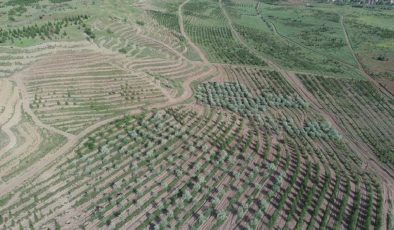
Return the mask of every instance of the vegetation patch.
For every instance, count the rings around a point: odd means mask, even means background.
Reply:
[[[318,76],[299,75],[308,90],[314,94],[324,106],[325,109],[342,117],[340,121],[349,134],[369,145],[369,146],[381,161],[390,165],[394,165],[394,144],[392,140],[393,130],[388,127],[392,127],[391,121],[394,115],[392,110],[393,100],[380,94],[372,84],[366,81],[357,81],[343,80]]]
[[[234,64],[248,64],[261,66],[266,64],[253,54],[236,40],[233,35],[218,4],[214,2],[205,0],[192,1],[185,5],[184,9],[186,18],[185,25],[187,32],[195,43],[202,46],[207,53],[210,59],[215,62]]]
[[[212,83],[205,83],[198,86],[197,91],[196,98],[200,101],[211,106],[225,108],[243,115],[249,115],[255,113],[266,111],[268,107],[281,108],[279,107],[290,108],[296,108],[303,109],[308,107],[308,103],[300,98],[287,95],[276,94],[271,92],[265,92],[254,98],[246,87],[240,84],[229,82],[221,84],[214,82]]]
[[[62,34],[62,29],[70,26],[74,25],[86,27],[84,21],[89,17],[86,15],[83,16],[79,15],[80,16],[69,17],[59,20],[52,22],[48,22],[42,25],[37,25],[24,27],[20,28],[10,29],[4,29],[0,28],[0,44],[9,41],[14,42],[19,39],[25,39],[32,38],[30,39],[40,38],[43,40],[48,39],[52,39],[56,36],[61,36],[63,37],[68,35],[64,30]],[[91,32],[89,28],[85,28],[84,32],[91,36]]]

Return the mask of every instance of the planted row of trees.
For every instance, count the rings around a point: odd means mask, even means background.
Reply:
[[[155,11],[148,11],[148,13],[161,25],[178,34],[180,34],[180,28],[177,14],[175,13],[169,13],[165,12]]]
[[[185,27],[186,31],[193,41],[204,48],[211,61],[216,62],[236,64],[245,64],[261,66],[266,64],[265,63],[240,44],[233,35],[226,21],[218,2],[199,0],[197,1],[190,2],[184,6],[185,22]]]
[[[350,134],[357,137],[361,141],[367,143],[382,162],[393,165],[394,163],[393,145],[391,139],[393,135],[394,126],[391,121],[393,116],[390,99],[386,97],[374,88],[372,84],[366,81],[360,80],[352,80],[332,78],[328,78],[320,76],[312,76],[300,74],[299,76],[303,83],[309,91],[313,93],[326,110],[338,115],[340,125]]]
[[[341,137],[339,133],[338,133],[336,129],[334,129],[330,123],[326,121],[320,121],[306,122],[302,128],[297,127],[292,118],[283,118],[280,122],[280,123],[289,134],[293,136],[308,136],[314,139],[317,138],[329,139],[333,140],[337,140],[341,139]]]
[[[302,144],[288,136],[276,143],[271,140],[272,136],[262,132],[234,114],[208,109],[201,116],[185,107],[175,107],[115,121],[89,135],[66,160],[55,169],[51,177],[47,180],[29,185],[21,191],[21,199],[16,201],[10,208],[12,215],[5,214],[5,218],[15,220],[15,223],[7,222],[4,226],[11,229],[19,225],[37,228],[50,214],[47,210],[51,209],[56,212],[58,195],[67,194],[68,201],[76,208],[83,207],[90,215],[85,219],[86,223],[97,228],[133,228],[137,229],[156,228],[181,228],[190,225],[195,227],[217,229],[235,221],[241,227],[257,229],[270,227],[274,228],[286,221],[289,228],[296,222],[295,228],[303,229],[307,223],[310,230],[317,226],[333,227],[332,219],[342,216],[335,224],[342,228],[350,218],[348,212],[353,194],[351,187],[341,182],[341,177],[346,178],[347,170],[335,170],[336,181],[330,184],[330,169],[325,168],[325,179],[322,183],[320,165],[335,168],[331,164],[316,162],[314,156],[320,146],[313,146],[309,139],[303,139]],[[380,202],[375,206],[373,200],[358,204],[353,202],[352,208],[359,207],[360,212],[359,216],[366,216],[372,210],[370,225],[377,223],[373,214]],[[335,157],[327,156],[331,163],[336,164]],[[376,194],[368,189],[368,197]],[[314,221],[309,223],[308,211]],[[284,219],[283,213],[288,213],[288,219]],[[313,126],[326,127],[320,124],[310,124]],[[352,186],[352,180],[345,180]],[[57,187],[55,192],[49,187]],[[341,193],[347,193],[348,199]],[[27,214],[27,210],[35,210]],[[371,207],[364,206],[367,202]]]
[[[199,101],[214,107],[220,107],[245,115],[249,113],[257,113],[266,111],[268,107],[275,107],[296,108],[303,109],[308,107],[308,103],[299,97],[277,94],[268,92],[264,92],[260,95],[256,97],[253,96],[246,87],[240,84],[231,82],[223,83],[223,84],[214,82],[212,83],[205,83],[198,86],[196,96]]]

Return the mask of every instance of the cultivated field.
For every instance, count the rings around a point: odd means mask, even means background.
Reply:
[[[393,229],[394,169],[394,121],[393,74],[394,46],[393,7],[383,1],[376,5],[345,3],[257,0],[17,0],[7,0],[0,3],[0,229],[327,229]]]

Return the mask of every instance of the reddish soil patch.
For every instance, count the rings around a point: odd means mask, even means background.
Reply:
[[[390,72],[394,72],[394,55],[386,55],[387,60],[378,60],[377,58],[379,55],[379,53],[362,53],[357,55],[358,58],[362,64],[369,72],[378,73]]]
[[[393,79],[385,78],[379,78],[378,80],[379,84],[380,84],[385,88],[392,94],[394,94],[394,81]]]

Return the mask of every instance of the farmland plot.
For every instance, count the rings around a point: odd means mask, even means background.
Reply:
[[[56,50],[57,51],[88,50],[91,48],[88,42],[80,41],[82,42],[50,42],[43,44],[26,48],[21,48],[2,46],[0,48],[0,77],[10,77],[13,73],[22,69],[28,65],[34,62],[47,55],[52,53]]]
[[[11,178],[13,178],[54,149],[60,144],[62,144],[64,140],[61,136],[53,133],[48,130],[45,130],[34,125],[29,115],[23,113],[22,100],[19,94],[18,89],[14,83],[6,79],[0,79],[0,124],[2,135],[2,140],[0,148],[0,184],[7,182]]]
[[[237,41],[233,36],[229,27],[219,6],[216,2],[208,0],[209,1],[201,1],[189,2],[184,6],[185,22],[185,27],[187,32],[194,42],[203,47],[209,58],[213,62],[239,64],[264,65],[263,62],[252,54],[240,44]]]
[[[18,197],[1,208],[9,220],[4,225],[12,228],[17,226],[52,227],[60,225],[72,228],[114,228],[121,229],[176,226],[181,227],[214,228],[232,226],[259,228],[264,226],[283,227],[348,226],[344,219],[352,217],[358,226],[376,224],[382,217],[368,214],[368,210],[380,211],[380,189],[371,175],[349,170],[343,165],[344,159],[355,168],[357,164],[343,154],[347,150],[334,142],[321,140],[315,141],[258,131],[248,124],[246,120],[230,113],[206,109],[200,112],[190,107],[175,107],[153,113],[118,120],[96,131],[83,140],[70,156],[55,167],[51,177],[38,178],[31,184],[21,188]],[[350,207],[358,209],[356,213],[350,212]],[[354,200],[360,193],[367,195]],[[367,216],[368,224],[362,216]]]
[[[52,125],[57,128],[68,132],[75,133],[93,122],[105,117],[115,114],[120,114],[124,111],[139,107],[146,104],[163,102],[166,100],[159,86],[150,78],[142,73],[128,71],[104,61],[110,59],[110,56],[105,57],[95,52],[67,52],[54,55],[44,59],[36,63],[29,68],[23,71],[24,78],[23,79],[29,99],[31,108],[43,122]],[[57,63],[62,63],[61,67]]]
[[[298,1],[218,0],[47,0],[7,0],[0,4],[0,181],[0,229],[353,229],[392,229],[394,187],[393,166],[393,96],[379,82],[390,82],[392,57],[390,11],[379,5],[361,8],[325,3],[311,2],[306,6]]]
[[[392,139],[394,127],[393,118],[393,107],[392,100],[383,96],[369,83],[365,81],[360,81],[340,80],[318,76],[299,75],[305,85],[319,100],[322,105],[330,112],[338,116],[338,120],[351,137],[359,140],[368,145],[381,160],[392,167],[393,165],[393,148],[394,144]]]

